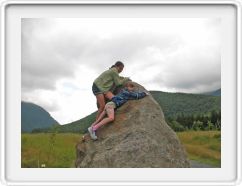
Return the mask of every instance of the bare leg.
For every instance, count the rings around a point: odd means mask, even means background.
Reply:
[[[97,102],[99,107],[98,108],[98,112],[96,117],[96,121],[99,117],[100,115],[104,110],[105,106],[105,99],[104,94],[100,94],[96,95]]]
[[[91,125],[93,127],[94,126],[104,118],[106,114],[106,113],[105,109],[99,116],[95,122]]]
[[[94,124],[93,130],[95,131],[102,126],[111,122],[114,121],[114,108],[112,106],[108,106],[106,109],[106,110],[108,117],[105,118],[95,125]]]

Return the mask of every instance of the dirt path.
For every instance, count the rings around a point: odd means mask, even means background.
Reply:
[[[218,167],[214,167],[214,166],[202,163],[192,160],[190,160],[191,166],[191,168],[216,168]]]

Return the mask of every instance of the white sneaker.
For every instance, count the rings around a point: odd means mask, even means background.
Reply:
[[[93,131],[92,127],[89,127],[88,129],[90,136],[94,141],[95,139],[96,141],[97,137],[95,133],[95,131]]]

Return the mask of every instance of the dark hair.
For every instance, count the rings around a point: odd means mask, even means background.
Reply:
[[[123,66],[124,68],[124,64],[120,61],[117,61],[115,64],[110,67],[110,68]]]

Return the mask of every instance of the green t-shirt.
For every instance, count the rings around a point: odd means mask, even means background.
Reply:
[[[112,86],[118,87],[116,86],[120,86],[127,82],[130,79],[128,78],[119,76],[118,70],[114,67],[115,68],[110,68],[110,69],[105,71],[97,78],[96,78],[94,82],[96,86],[100,89],[100,91],[104,93],[111,90],[114,87]]]

